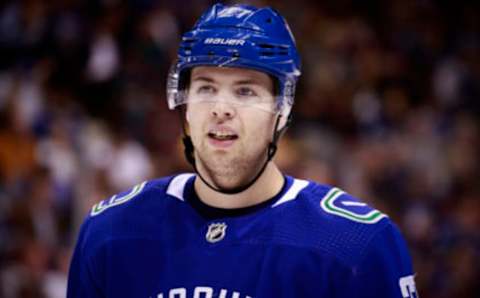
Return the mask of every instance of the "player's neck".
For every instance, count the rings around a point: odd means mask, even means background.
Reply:
[[[228,209],[248,207],[259,204],[273,197],[280,192],[283,186],[284,178],[281,172],[273,162],[269,162],[264,172],[253,185],[241,193],[229,195],[214,191],[209,187],[200,179],[196,179],[194,187],[200,200],[206,204],[215,207]]]

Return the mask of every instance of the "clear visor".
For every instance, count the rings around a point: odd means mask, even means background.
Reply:
[[[224,95],[214,95],[214,93],[210,91],[202,91],[201,93],[190,90],[189,92],[185,91],[181,91],[177,94],[182,98],[177,104],[177,106],[181,104],[216,104],[221,103],[234,106],[237,108],[255,108],[269,113],[276,114],[280,110],[277,106],[276,101],[277,99],[271,97],[267,98],[258,96],[251,96],[234,94]]]
[[[188,88],[185,88],[186,82],[180,82],[180,75],[177,69],[177,64],[175,64],[170,71],[167,84],[167,94],[168,106],[172,110],[181,105],[186,104],[211,104],[222,103],[241,108],[245,107],[258,109],[272,114],[283,113],[288,114],[289,107],[286,107],[284,96],[276,95],[272,96],[272,92],[267,92],[259,86],[252,84],[240,84],[237,86],[230,86],[225,90],[209,82],[198,81],[192,82],[188,82]]]

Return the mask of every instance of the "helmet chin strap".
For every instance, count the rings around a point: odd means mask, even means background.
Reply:
[[[211,189],[217,192],[230,195],[240,193],[246,190],[254,184],[258,180],[265,170],[269,162],[271,161],[277,150],[277,144],[280,137],[288,127],[291,121],[291,115],[290,113],[286,122],[285,126],[278,130],[278,127],[280,123],[281,115],[278,115],[275,124],[272,140],[268,145],[267,150],[267,157],[264,163],[261,168],[251,181],[246,184],[231,188],[223,188],[215,187],[204,178],[197,169],[196,162],[194,155],[194,147],[190,136],[187,134],[184,122],[183,113],[183,109],[179,109],[184,136],[182,140],[184,145],[184,154],[187,160],[192,166],[198,177]]]

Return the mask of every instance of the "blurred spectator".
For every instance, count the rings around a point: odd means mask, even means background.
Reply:
[[[153,178],[152,162],[146,150],[138,143],[130,139],[122,132],[117,132],[114,134],[113,145],[113,152],[111,152],[111,160],[107,170],[108,178],[110,183],[114,189],[116,193],[129,188],[139,181],[144,181]]]
[[[33,169],[35,165],[35,140],[30,128],[25,126],[25,123],[21,121],[17,99],[11,99],[4,107],[0,115],[0,176],[6,188],[10,187],[14,188],[26,180]]]

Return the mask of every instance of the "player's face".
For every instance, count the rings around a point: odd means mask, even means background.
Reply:
[[[274,105],[273,87],[273,81],[267,74],[252,70],[236,68],[197,67],[192,70],[188,94],[187,119],[193,144],[195,148],[195,155],[198,170],[213,182],[217,187],[230,188],[245,184],[258,172],[265,161],[267,147],[272,137],[276,115],[271,112]]]

